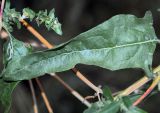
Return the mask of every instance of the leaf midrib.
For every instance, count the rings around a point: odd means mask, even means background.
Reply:
[[[141,42],[143,41],[140,42],[127,44],[123,44],[118,46],[109,47],[107,48],[93,49],[89,49],[77,51],[73,51],[68,53],[62,53],[62,54],[47,58],[48,61],[48,59],[52,59],[52,58],[67,54],[71,54],[75,52],[88,51],[88,50],[91,51],[92,50],[97,51],[101,49],[101,50],[110,49],[115,49],[125,47],[137,45],[149,43],[156,42],[160,41],[157,39],[153,39],[155,40],[149,40],[145,41]],[[44,60],[41,60],[30,65],[24,66],[26,67],[19,69],[21,70],[16,71],[17,74],[18,72],[25,69],[26,68],[30,67],[32,65],[38,64],[46,60],[46,59],[42,59]],[[12,74],[14,73],[13,71]]]

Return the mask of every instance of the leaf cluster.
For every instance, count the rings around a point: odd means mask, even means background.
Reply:
[[[84,111],[84,113],[148,113],[143,110],[135,106],[132,106],[132,105],[135,100],[136,99],[140,96],[138,95],[130,96],[120,97],[114,98],[111,93],[111,92],[108,87],[105,87],[104,90],[104,97],[106,98],[102,98],[102,101],[94,102],[96,103],[92,104],[92,106]]]
[[[14,9],[6,8],[4,9],[3,20],[3,26],[6,26],[4,27],[10,31],[10,32],[14,30],[13,29],[12,27],[15,23],[20,30],[21,26],[21,23],[19,22],[23,19],[29,19],[31,21],[35,20],[38,25],[40,25],[44,23],[44,24],[47,28],[49,30],[54,30],[57,34],[62,35],[61,24],[59,22],[57,16],[56,18],[54,13],[55,13],[54,9],[52,9],[49,13],[48,15],[47,10],[43,11],[38,11],[40,12],[36,13],[32,10],[29,8],[24,8],[22,13],[17,11],[13,8]]]

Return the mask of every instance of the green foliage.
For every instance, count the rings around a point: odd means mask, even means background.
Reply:
[[[32,21],[35,17],[36,15],[34,11],[28,8],[24,8],[23,10],[23,14],[22,17],[27,18],[31,19],[29,20]]]
[[[85,110],[84,113],[147,113],[147,112],[137,107],[132,105],[141,95],[142,94],[132,94],[128,96],[121,97],[117,96],[113,97],[111,92],[109,88],[110,87],[105,86],[103,89],[103,94],[102,101],[100,101],[93,103],[91,107]]]
[[[30,47],[26,47],[23,42],[19,41],[16,39],[8,32],[9,36],[9,38],[5,44],[4,43],[3,59],[4,67],[5,67],[2,73],[4,72],[8,64],[11,60],[17,59],[30,53],[31,52],[31,48]],[[8,82],[4,81],[1,77],[0,80],[0,106],[4,109],[4,113],[8,113],[9,111],[10,106],[11,102],[11,95],[13,91],[16,87],[18,85],[19,81],[13,82]]]
[[[62,35],[61,25],[58,20],[58,18],[56,18],[54,13],[55,13],[54,9],[53,9],[48,13],[50,14],[47,14],[47,10],[43,11],[38,11],[40,12],[36,13],[32,10],[28,8],[24,8],[23,11],[22,16],[20,12],[18,12],[14,9],[10,9],[10,5],[8,2],[5,9],[4,8],[3,21],[3,26],[9,30],[11,33],[13,30],[12,26],[15,24],[17,24],[17,26],[20,30],[21,26],[20,20],[23,19],[30,19],[28,20],[33,21],[34,18],[39,26],[40,24],[44,23],[48,30],[54,30],[57,34]]]
[[[20,12],[18,12],[14,9],[8,9],[8,8],[4,10],[3,17],[3,25],[6,29],[7,27],[7,30],[11,32],[12,31],[13,31],[12,25],[13,26],[15,24],[17,24],[17,26],[20,30],[21,26],[21,23],[20,25],[19,18],[20,20],[21,16]]]
[[[55,11],[53,8],[49,13],[50,14],[47,14],[47,10],[43,11],[39,11],[39,13],[37,13],[36,21],[38,25],[42,24],[43,22],[45,25],[48,29],[48,30],[53,29],[57,34],[62,35],[61,25],[58,20],[58,18],[55,18],[55,13],[54,15]]]
[[[3,58],[4,68],[1,75],[0,82],[0,105],[4,108],[4,112],[8,113],[11,101],[11,96],[12,92],[17,85],[20,80],[26,80],[30,79],[49,73],[65,71],[72,68],[77,64],[95,65],[104,68],[112,70],[116,70],[130,68],[140,68],[144,70],[149,77],[153,77],[153,73],[151,69],[152,63],[152,59],[155,48],[158,41],[153,27],[152,16],[150,12],[147,12],[144,18],[138,18],[132,15],[117,15],[108,20],[101,24],[77,36],[73,39],[65,43],[58,46],[54,49],[32,53],[32,48],[24,43],[16,39],[9,33],[13,31],[12,25],[16,24],[18,28],[21,28],[21,23],[19,22],[23,19],[28,19],[31,21],[35,20],[38,25],[44,24],[48,30],[54,30],[57,34],[62,35],[61,25],[58,20],[55,16],[55,12],[53,8],[48,14],[47,10],[40,11],[36,13],[32,10],[28,8],[23,8],[22,14],[14,9],[10,9],[10,4],[9,0],[7,0],[5,8],[3,15],[3,21],[1,22],[2,26],[9,34],[9,38],[3,46]],[[136,106],[132,106],[133,102],[141,95],[132,95],[125,97],[118,97],[120,96],[113,97],[111,92],[109,88],[105,87],[103,91],[102,101],[94,102],[91,107],[84,111],[84,113],[147,113]],[[11,82],[6,82],[5,80],[9,80]]]
[[[90,65],[95,65],[112,70],[116,70],[128,68],[140,68],[144,69],[148,76],[152,77],[152,70],[149,69],[152,64],[152,59],[153,53],[155,49],[157,41],[158,41],[152,26],[152,21],[151,14],[147,13],[144,18],[138,18],[132,15],[117,15],[105,22],[90,30],[79,35],[73,39],[59,46],[54,49],[52,49],[45,51],[33,53],[11,61],[7,67],[3,74],[4,79],[9,80],[20,80],[29,79],[37,77],[46,73],[59,72],[67,70],[72,68],[78,63]]]
[[[9,33],[13,31],[12,25],[17,24],[17,26],[20,30],[21,26],[20,20],[28,18],[31,22],[35,17],[37,21],[38,20],[42,20],[41,19],[38,14],[35,13],[35,12],[28,8],[24,8],[23,10],[23,14],[21,16],[21,13],[16,11],[15,9],[10,9],[10,1],[8,0],[6,0],[6,4],[3,15],[3,21],[0,22],[1,25],[2,23],[2,26],[7,32],[9,36],[9,38],[5,43],[3,46],[3,60],[4,68],[2,72],[3,73],[4,73],[11,60],[19,59],[23,56],[27,56],[26,55],[31,53],[32,49],[29,45],[26,45],[22,42],[16,39]],[[19,81],[13,82],[6,82],[1,76],[0,81],[0,105],[3,109],[4,113],[8,113],[11,103],[11,95],[16,86],[18,85]],[[54,13],[52,10],[49,15],[46,15],[46,18],[50,18],[44,21],[46,26],[48,29],[52,28],[56,33],[61,35],[62,33],[61,29],[61,25],[56,17],[53,17]],[[54,21],[54,25],[53,23],[52,21]]]
[[[107,87],[107,91],[105,87],[106,92],[105,90],[104,96],[106,97],[101,100],[103,101],[99,101],[97,102],[92,104],[92,106],[84,111],[84,113],[148,113],[146,112],[141,109],[137,107],[133,106],[132,105],[134,99],[138,97],[135,96],[121,97],[114,98],[114,100],[110,100],[110,91]]]
[[[103,93],[105,97],[106,98],[111,101],[115,100],[114,99],[110,90],[108,86],[105,86],[103,92]]]
[[[11,95],[14,89],[18,84],[18,82],[6,82],[1,79],[0,80],[0,103],[1,109],[2,107],[4,112],[2,113],[8,113],[10,108],[11,102]]]

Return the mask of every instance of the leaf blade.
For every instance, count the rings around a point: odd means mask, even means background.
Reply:
[[[57,48],[41,52],[37,52],[23,57],[20,59],[12,60],[8,66],[4,74],[6,80],[19,80],[30,79],[48,73],[65,71],[74,67],[78,63],[90,65],[95,65],[112,70],[115,70],[129,68],[140,68],[144,69],[148,76],[152,76],[152,70],[148,67],[152,65],[152,57],[156,46],[157,38],[155,34],[154,29],[152,25],[152,16],[147,12],[144,18],[138,18],[132,15],[119,15],[115,16],[107,21],[90,30],[79,35],[75,38],[57,47]],[[15,67],[15,63],[17,66]]]

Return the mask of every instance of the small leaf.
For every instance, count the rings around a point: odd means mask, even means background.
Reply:
[[[108,100],[113,101],[114,99],[110,90],[108,86],[105,86],[103,89],[103,94]]]
[[[23,16],[30,19],[31,22],[35,16],[36,15],[34,11],[28,8],[24,8],[23,11]]]
[[[0,80],[0,105],[3,111],[3,113],[9,113],[9,111],[11,104],[11,96],[13,91],[18,84],[20,82],[6,82],[1,79]]]
[[[139,97],[139,93],[138,95],[130,96],[121,97],[123,103],[122,103],[120,107],[122,108],[120,109],[124,112],[122,113],[146,113],[146,112],[139,108],[131,105],[133,105],[133,100],[138,97]]]
[[[93,103],[91,107],[85,110],[83,113],[98,113],[104,106],[104,105],[102,102],[98,101],[98,102]],[[108,104],[105,104],[105,106],[106,105]]]
[[[57,34],[62,35],[63,33],[62,32],[61,25],[58,20],[57,17],[54,21],[54,25],[51,27]]]
[[[141,98],[139,97],[143,94],[132,94],[134,95],[129,95],[128,98],[130,99],[131,103],[135,102],[138,98]]]
[[[10,9],[10,0],[6,0],[5,9]]]
[[[8,29],[8,31],[12,32],[10,31],[12,31],[12,26],[15,24],[17,24],[17,27],[20,28],[20,24],[21,25],[19,21],[19,20],[21,16],[20,12],[18,12],[14,9],[10,9],[6,8],[4,9],[3,18],[3,26]]]
[[[49,16],[48,14],[49,18],[55,19],[55,15],[54,12],[55,14],[55,9],[53,9],[49,12]]]
[[[120,102],[113,102],[109,104],[104,104],[103,107],[98,107],[98,105],[94,104],[93,104],[91,108],[89,108],[83,112],[86,113],[117,113],[119,110],[120,106]]]
[[[36,21],[38,25],[40,25],[45,22],[45,21],[47,18],[47,10],[43,11],[39,11],[36,15],[37,16]]]
[[[80,64],[94,65],[102,67],[108,69],[112,70],[116,70],[128,68],[140,68],[144,69],[148,76],[152,77],[152,70],[149,68],[152,64],[152,60],[154,49],[155,51],[156,44],[158,40],[155,34],[152,21],[150,13],[147,13],[144,18],[138,18],[132,15],[118,15],[113,17],[107,21],[90,30],[79,35],[75,38],[53,49],[45,51],[39,52],[24,56],[22,58],[11,60],[4,73],[3,73],[6,80],[21,80],[34,78],[42,75],[46,73],[59,72],[65,71],[72,68],[77,64],[82,63]]]
[[[129,97],[125,96],[126,97],[122,97],[123,102],[126,107],[128,108],[133,105],[132,104],[132,103]]]
[[[127,111],[124,113],[147,113],[147,112],[137,107],[132,107]]]
[[[43,11],[39,11],[37,14],[37,16],[36,21],[38,25],[42,24],[43,22],[49,31],[51,29],[54,30],[57,34],[62,35],[62,32],[61,25],[58,20],[58,18],[56,18],[54,12],[55,12],[53,8],[49,13],[50,14],[47,14],[47,10]]]
[[[117,113],[119,111],[120,107],[120,102],[112,102],[111,104],[107,105],[104,106],[103,109],[99,110],[101,111],[97,113]]]

